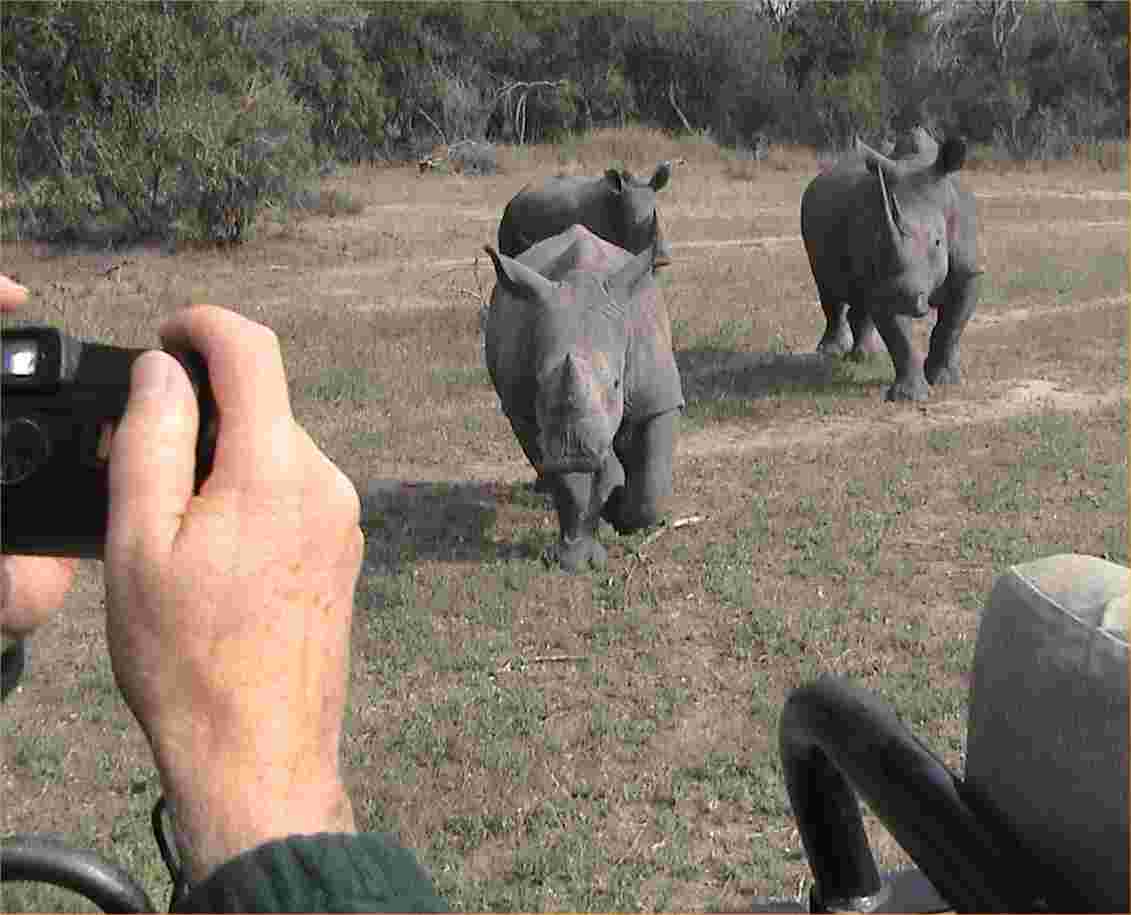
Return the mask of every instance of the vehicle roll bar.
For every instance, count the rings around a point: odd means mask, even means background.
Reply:
[[[39,835],[17,835],[0,840],[0,878],[4,881],[27,881],[50,884],[81,894],[105,913],[140,913],[157,911],[144,889],[124,870],[93,852],[75,848],[59,840]]]
[[[780,749],[786,787],[815,882],[810,899],[810,911],[852,910],[876,911],[893,903],[879,898],[883,886],[866,837],[857,794],[913,859],[939,895],[957,912],[1003,912],[1070,911],[1057,905],[1071,904],[1064,887],[1050,886],[1048,873],[963,790],[962,783],[904,726],[886,702],[839,677],[827,675],[790,693],[784,706],[780,728]]]

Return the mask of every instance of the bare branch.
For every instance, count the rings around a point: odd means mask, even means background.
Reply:
[[[417,106],[416,110],[433,128],[439,136],[442,143],[446,145],[447,141],[444,132],[440,127],[428,114],[423,108]]]
[[[672,106],[684,127],[689,133],[693,132],[693,129],[676,102],[674,81],[669,81],[668,94],[668,98]]]

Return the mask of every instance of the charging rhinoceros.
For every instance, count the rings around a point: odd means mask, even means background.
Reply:
[[[485,359],[502,407],[523,450],[554,499],[560,523],[560,538],[553,555],[565,570],[604,565],[607,553],[595,537],[602,517],[623,533],[656,523],[663,500],[671,494],[674,450],[679,412],[684,403],[678,370],[673,357],[669,319],[654,279],[651,247],[634,256],[577,224],[511,258],[487,247],[498,277],[484,321]]]
[[[825,353],[865,352],[880,347],[874,336],[877,329],[893,360],[897,377],[886,393],[887,399],[926,400],[930,384],[960,382],[959,337],[975,309],[978,280],[975,198],[960,187],[953,175],[965,162],[966,144],[961,138],[951,137],[940,145],[921,131],[905,159],[889,159],[858,141],[855,151],[808,184],[801,201],[802,234],[828,325],[816,349]],[[925,363],[914,351],[911,340],[911,320],[927,315],[933,306],[938,310]]]
[[[624,170],[609,169],[601,177],[565,176],[552,177],[538,185],[527,185],[506,205],[498,232],[499,252],[514,258],[539,241],[558,234],[575,224],[584,225],[601,238],[635,255],[654,247],[654,265],[658,267],[671,264],[670,247],[662,236],[656,211],[656,195],[670,180],[672,163],[665,161],[659,163],[650,179],[641,179]]]

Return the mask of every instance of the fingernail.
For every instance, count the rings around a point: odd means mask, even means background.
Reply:
[[[170,358],[158,352],[151,351],[142,354],[135,364],[133,372],[133,393],[138,396],[145,397],[155,396],[164,394],[168,385],[172,366]]]

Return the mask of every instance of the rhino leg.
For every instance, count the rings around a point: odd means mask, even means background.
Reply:
[[[567,572],[576,572],[588,565],[598,569],[603,568],[607,561],[607,551],[596,539],[602,508],[612,491],[624,488],[625,471],[616,456],[611,456],[596,474],[582,473],[552,474],[545,477],[554,499],[559,519],[560,533],[558,542],[548,553],[547,559],[558,562]]]
[[[851,355],[856,358],[870,354],[884,351],[884,344],[877,332],[871,313],[867,309],[852,305],[848,310],[848,321],[853,339]]]
[[[675,440],[677,436],[679,410],[673,410],[658,415],[634,427],[627,427],[614,446],[624,468],[625,480],[624,486],[614,490],[604,505],[602,515],[620,533],[631,532],[657,523],[667,498],[671,496],[673,485],[673,460]]]
[[[840,302],[830,305],[823,296],[821,302],[822,309],[826,317],[826,329],[816,348],[818,352],[828,355],[841,355],[850,351],[853,345],[853,336],[847,317],[848,307],[847,303]]]
[[[937,320],[931,334],[929,348],[924,368],[927,381],[931,384],[954,384],[962,381],[959,361],[959,339],[965,326],[973,314],[977,300],[978,284],[978,273],[952,273],[947,278],[944,301],[940,303]]]
[[[895,315],[880,312],[873,314],[873,319],[894,363],[896,375],[894,383],[887,389],[885,396],[888,401],[903,400],[921,401],[928,398],[929,390],[920,356],[916,353],[912,344],[912,317],[907,315]]]

